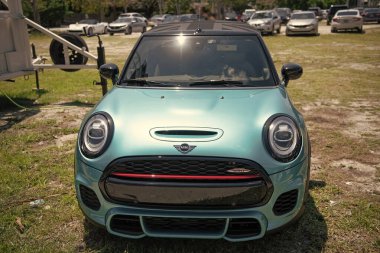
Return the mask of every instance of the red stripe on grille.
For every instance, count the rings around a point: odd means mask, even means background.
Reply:
[[[258,175],[225,175],[219,176],[199,175],[200,176],[194,175],[168,175],[146,174],[136,174],[117,172],[112,172],[111,175],[121,177],[137,178],[146,179],[172,179],[193,180],[240,180],[253,179],[260,178],[260,176]]]

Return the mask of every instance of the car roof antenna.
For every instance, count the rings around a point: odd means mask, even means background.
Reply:
[[[202,32],[202,30],[200,26],[200,22],[201,18],[200,11],[201,13],[200,7],[198,7],[198,25],[197,29],[196,29],[194,34],[197,34]]]

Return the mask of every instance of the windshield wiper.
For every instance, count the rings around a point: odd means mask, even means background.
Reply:
[[[224,80],[210,80],[206,81],[199,81],[187,84],[189,85],[188,86],[217,86],[234,87],[244,87],[247,85],[244,85],[242,81]]]
[[[126,80],[122,80],[121,84],[127,84],[131,86],[151,86],[164,87],[173,86],[173,85],[165,83],[163,83],[151,80],[141,79],[124,79]]]

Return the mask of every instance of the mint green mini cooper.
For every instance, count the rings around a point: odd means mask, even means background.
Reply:
[[[101,76],[113,80],[114,86],[85,118],[79,132],[75,160],[75,185],[79,204],[87,219],[106,228],[109,233],[128,238],[154,237],[224,239],[231,241],[241,241],[257,239],[294,221],[302,214],[308,190],[311,152],[307,130],[302,116],[290,101],[286,88],[288,81],[302,76],[302,69],[298,64],[287,63],[282,68],[282,79],[278,77],[273,61],[259,33],[244,23],[215,21],[186,22],[161,25],[142,35],[131,52],[121,73],[115,64],[106,64],[100,67]]]

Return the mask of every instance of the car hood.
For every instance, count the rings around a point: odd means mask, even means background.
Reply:
[[[263,142],[263,127],[269,117],[279,113],[290,115],[303,127],[303,122],[288,98],[286,90],[281,87],[245,90],[222,90],[206,89],[192,90],[138,89],[114,87],[103,99],[92,112],[105,111],[110,115],[114,122],[114,134],[110,146],[104,154],[97,158],[83,161],[100,170],[104,168],[112,161],[120,157],[129,156],[170,155],[179,156],[183,155],[246,158],[261,164],[269,174],[278,172],[279,168],[284,168],[284,164],[274,160],[267,151]],[[194,135],[189,136],[177,135],[160,135],[160,131],[166,130],[187,130],[194,131]],[[197,146],[194,150],[187,154],[180,153],[174,146],[184,143]],[[213,136],[197,135],[203,131],[208,132],[216,132]],[[295,165],[293,161],[289,166]],[[297,159],[302,159],[302,154]]]
[[[249,20],[249,23],[252,24],[260,24],[265,23],[271,20],[272,19],[268,18],[266,19],[253,19]]]
[[[131,23],[129,22],[120,22],[122,23],[118,22],[120,23],[110,23],[109,26],[113,27],[117,27],[129,25]]]
[[[87,24],[70,24],[69,27],[69,29],[83,29],[85,27],[90,26]]]
[[[290,20],[288,23],[288,25],[296,25],[301,26],[306,25],[310,25],[314,24],[315,21],[314,20],[306,19],[301,19],[297,20]]]

